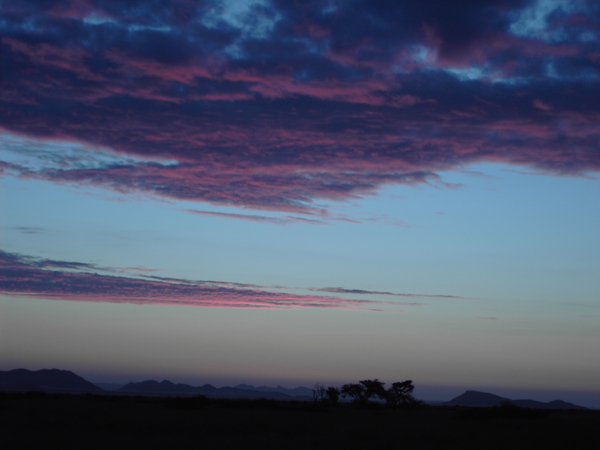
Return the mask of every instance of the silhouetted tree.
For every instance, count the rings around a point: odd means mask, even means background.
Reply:
[[[339,400],[340,392],[338,388],[330,386],[332,387],[328,387],[325,393],[325,395],[330,404],[334,405],[338,405],[337,404]]]
[[[371,398],[376,397],[383,399],[385,398],[385,391],[384,387],[385,383],[381,382],[377,379],[372,380],[362,380],[357,384],[346,384],[342,386],[341,393],[343,397],[349,396],[353,398],[355,402],[362,404],[366,404]]]
[[[316,383],[314,386],[312,391],[313,395],[313,399],[315,403],[320,401],[322,402],[325,396],[326,390],[324,386],[320,383]]]
[[[392,383],[391,387],[385,391],[383,399],[384,398],[387,404],[391,406],[395,410],[397,406],[401,405],[404,406],[417,403],[413,396],[411,395],[414,389],[414,385],[412,384],[412,380],[407,380],[405,381]]]
[[[376,397],[380,399],[384,400],[386,392],[384,387],[385,383],[378,380],[378,379],[372,380],[363,380],[359,382],[365,387],[365,394],[367,401],[371,398]]]
[[[348,396],[352,397],[355,401],[359,403],[364,403],[366,400],[365,393],[365,387],[361,384],[344,384],[341,388],[341,394],[344,398]]]

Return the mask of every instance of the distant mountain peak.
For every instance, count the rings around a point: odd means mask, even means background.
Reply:
[[[555,409],[587,409],[583,407],[559,400],[555,400],[551,402],[542,402],[531,400],[514,400],[502,397],[494,394],[471,390],[467,390],[462,394],[443,404],[447,406],[491,407],[505,403],[509,403],[516,406],[526,408]]]
[[[503,402],[511,400],[498,396],[494,394],[471,390],[464,391],[464,393],[445,403],[445,405],[454,406],[462,406],[485,407],[491,407]]]
[[[57,369],[43,369],[36,371],[32,371],[25,369],[16,369],[8,371],[0,371],[0,387],[6,390],[28,390],[37,389],[43,391],[64,391],[87,392],[102,392],[102,389],[70,371]],[[27,386],[27,389],[18,388]]]

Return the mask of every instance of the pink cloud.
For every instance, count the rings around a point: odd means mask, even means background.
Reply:
[[[109,17],[103,10],[94,6],[92,1],[88,0],[71,0],[67,2],[61,2],[51,7],[47,12],[50,16],[62,19],[82,19],[87,17],[93,13],[100,17]]]
[[[539,99],[535,99],[533,103],[534,107],[544,111],[550,111],[553,109],[552,106],[546,103]]]
[[[472,118],[482,117],[475,111],[465,117],[454,115],[440,116],[438,136],[428,133],[428,124],[405,120],[401,133],[376,135],[346,130],[342,133],[320,133],[314,129],[302,130],[276,126],[267,131],[230,125],[223,128],[216,126],[213,130],[184,127],[178,135],[171,126],[136,131],[135,124],[117,123],[106,137],[118,139],[122,136],[165,149],[160,156],[179,160],[178,164],[167,165],[143,163],[87,169],[65,164],[64,169],[34,171],[22,167],[20,176],[62,183],[88,184],[107,187],[123,193],[138,191],[170,198],[200,201],[214,204],[293,212],[317,212],[312,204],[314,199],[346,200],[375,193],[383,184],[394,183],[413,184],[427,182],[442,183],[435,171],[452,169],[453,165],[479,161],[493,161],[542,168],[554,173],[600,167],[587,149],[597,133],[597,114],[560,114],[569,120],[558,124],[537,120],[534,115],[526,119],[502,119],[488,122],[485,129],[469,123]],[[533,98],[531,103],[550,117],[556,114],[544,100]],[[562,146],[555,140],[558,132],[571,136],[570,146]],[[247,152],[228,152],[219,149],[248,147]],[[291,157],[278,163],[280,153]],[[403,145],[406,150],[390,150],[397,145]],[[376,116],[369,120],[388,120]]]
[[[85,63],[84,58],[89,56],[88,52],[82,48],[77,46],[66,48],[45,43],[33,44],[29,44],[19,40],[5,37],[0,40],[14,51],[27,55],[33,64],[48,68],[61,69],[75,74],[78,78],[103,82],[104,78],[98,75]]]
[[[281,286],[261,286],[252,284],[223,281],[192,280],[143,274],[156,271],[145,267],[103,267],[88,263],[45,260],[0,251],[0,291],[8,295],[40,298],[95,302],[176,305],[211,307],[258,308],[291,308],[304,307],[319,308],[370,309],[375,305],[425,306],[420,302],[386,302],[367,300],[356,300],[335,296],[289,294],[282,291],[303,290],[344,295],[373,295],[399,297],[426,298],[465,299],[461,296],[433,294],[413,294],[341,288],[292,288]],[[104,275],[97,272],[112,272],[120,275]],[[122,272],[134,272],[133,276],[122,276]]]
[[[597,149],[600,114],[595,101],[598,53],[597,44],[573,39],[558,43],[511,35],[490,24],[513,17],[505,7],[483,8],[468,6],[482,21],[459,15],[454,8],[433,14],[416,4],[404,12],[415,19],[397,27],[396,9],[356,3],[323,15],[306,6],[273,4],[289,22],[285,27],[275,26],[268,37],[250,38],[234,28],[205,26],[199,18],[207,11],[184,2],[141,3],[138,8],[82,0],[46,6],[21,2],[11,7],[12,21],[3,43],[3,82],[0,109],[3,131],[41,139],[75,141],[86,145],[90,153],[103,146],[124,157],[122,163],[89,165],[65,157],[59,167],[4,166],[7,173],[57,183],[108,188],[123,193],[305,215],[328,221],[385,220],[326,217],[319,200],[347,201],[374,194],[384,185],[429,183],[449,188],[437,174],[444,170],[459,170],[474,162],[501,162],[562,175],[581,176],[600,169]],[[265,215],[210,213],[199,214],[284,224],[311,220],[289,215],[275,220]],[[556,19],[551,26],[593,28],[596,24],[583,13]],[[461,32],[438,18],[438,13],[460,21]],[[36,31],[21,29],[27,16],[35,16]],[[373,21],[349,13],[355,7]],[[91,25],[89,18],[105,18]],[[170,164],[151,163],[168,158]],[[232,45],[239,53],[232,57]]]
[[[17,255],[2,252],[0,260],[0,290],[5,294],[30,297],[76,301],[165,305],[174,305],[227,308],[260,308],[281,309],[301,307],[359,309],[374,302],[363,300],[351,300],[330,296],[299,295],[248,288],[236,283],[198,282],[154,277],[134,278],[102,275],[86,272],[72,272],[45,269],[38,263],[30,258],[24,258]],[[78,266],[82,268],[87,265],[79,263],[62,263],[62,266]]]

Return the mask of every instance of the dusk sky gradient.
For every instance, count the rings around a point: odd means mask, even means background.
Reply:
[[[554,400],[556,394],[600,409],[600,3],[592,0],[326,1],[231,0],[9,1],[0,2],[0,232],[0,369],[68,368],[92,381],[139,381],[152,378],[199,384],[257,383],[286,385],[341,384],[371,377],[390,382],[412,379],[420,394],[447,398],[463,387]]]

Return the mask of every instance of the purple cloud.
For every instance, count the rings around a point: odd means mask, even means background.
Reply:
[[[385,184],[442,183],[437,173],[478,162],[501,162],[563,175],[583,175],[600,170],[600,39],[600,7],[593,1],[568,2],[542,14],[535,26],[526,20],[538,3],[524,0],[447,1],[364,1],[332,3],[326,10],[309,2],[274,1],[247,4],[234,14],[214,4],[180,0],[130,3],[74,0],[57,3],[8,1],[2,3],[2,88],[0,92],[0,128],[8,133],[49,141],[82,142],[91,153],[102,147],[123,158],[93,165],[59,152],[45,167],[7,161],[1,163],[5,173],[53,182],[103,187],[123,193],[141,192],[166,198],[264,210],[321,214],[317,200],[349,200],[374,193]],[[270,221],[248,215],[244,220]]]
[[[298,307],[308,307],[374,310],[373,305],[422,306],[427,305],[419,302],[387,302],[331,296],[292,294],[283,291],[304,290],[344,295],[380,295],[402,297],[464,299],[465,297],[450,295],[411,294],[340,288],[294,288],[282,286],[264,286],[226,281],[190,280],[148,274],[157,270],[144,267],[105,267],[90,263],[41,259],[0,250],[0,291],[6,294],[65,300],[119,303],[166,304],[211,307],[293,308]]]
[[[303,307],[322,308],[362,309],[378,302],[363,300],[352,300],[329,296],[300,295],[268,291],[235,283],[203,282],[164,278],[149,276],[136,278],[120,276],[104,275],[83,271],[98,268],[91,264],[42,260],[0,251],[0,291],[6,294],[43,298],[77,301],[119,303],[153,304],[232,308],[267,308],[274,309]],[[76,269],[81,271],[54,270],[57,269]]]

